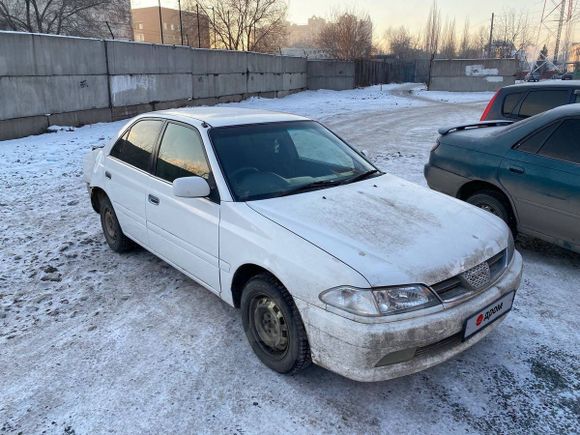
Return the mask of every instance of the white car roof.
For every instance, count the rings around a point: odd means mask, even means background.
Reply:
[[[308,118],[286,113],[243,108],[217,107],[203,107],[189,108],[165,110],[141,115],[142,116],[152,115],[176,119],[182,119],[189,118],[204,122],[213,127],[217,127],[274,122],[309,120]]]

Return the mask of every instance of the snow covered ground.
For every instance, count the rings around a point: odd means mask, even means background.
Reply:
[[[580,415],[580,359],[579,316],[580,256],[532,239],[520,238],[517,244],[525,259],[525,278],[510,316],[496,331],[459,357],[424,372],[375,385],[354,383],[315,366],[295,377],[280,376],[266,369],[253,355],[242,330],[238,312],[142,249],[120,256],[107,249],[96,214],[91,209],[81,177],[82,156],[93,146],[111,138],[124,122],[61,130],[40,136],[0,142],[0,433],[228,433],[233,434],[275,432],[314,433],[577,433]],[[378,167],[424,186],[422,171],[439,126],[478,120],[489,95],[426,93],[417,85],[392,85],[342,92],[322,91],[301,93],[277,100],[254,99],[237,104],[292,112],[319,119],[359,148],[366,149]]]

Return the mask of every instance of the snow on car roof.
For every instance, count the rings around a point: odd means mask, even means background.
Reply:
[[[205,122],[213,127],[231,126],[238,125],[262,123],[291,121],[308,120],[308,118],[296,115],[285,113],[254,109],[223,107],[205,107],[187,108],[155,112],[155,115],[184,118],[190,118]]]

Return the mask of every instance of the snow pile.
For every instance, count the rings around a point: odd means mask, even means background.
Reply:
[[[407,98],[391,92],[400,88],[400,85],[388,84],[350,90],[340,91],[324,90],[306,91],[278,99],[273,99],[254,97],[236,104],[240,107],[255,108],[291,113],[313,118],[323,118],[342,113],[353,111],[389,111],[399,108],[405,107],[422,106],[423,102]]]
[[[424,89],[418,89],[413,91],[413,95],[423,99],[437,102],[450,103],[486,103],[490,101],[494,94],[494,92],[472,92],[468,93],[458,92],[434,91],[428,91]]]

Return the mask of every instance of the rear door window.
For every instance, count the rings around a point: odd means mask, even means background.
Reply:
[[[515,111],[520,100],[524,92],[518,92],[516,93],[512,93],[507,95],[504,99],[502,109],[502,114],[505,116],[517,116],[517,113]]]
[[[574,163],[580,163],[580,119],[567,119],[561,123],[554,133],[547,140],[540,150],[538,154],[548,157],[571,162]]]
[[[570,92],[567,88],[563,90],[552,90],[530,91],[524,100],[519,111],[519,117],[530,117],[562,105],[568,104],[570,99]]]
[[[144,120],[138,122],[131,127],[129,132],[119,139],[112,149],[110,155],[144,171],[148,171],[152,153],[164,122],[160,120]]]
[[[517,150],[529,153],[536,154],[551,134],[555,131],[559,124],[559,122],[556,122],[529,136],[525,139],[517,146]]]

